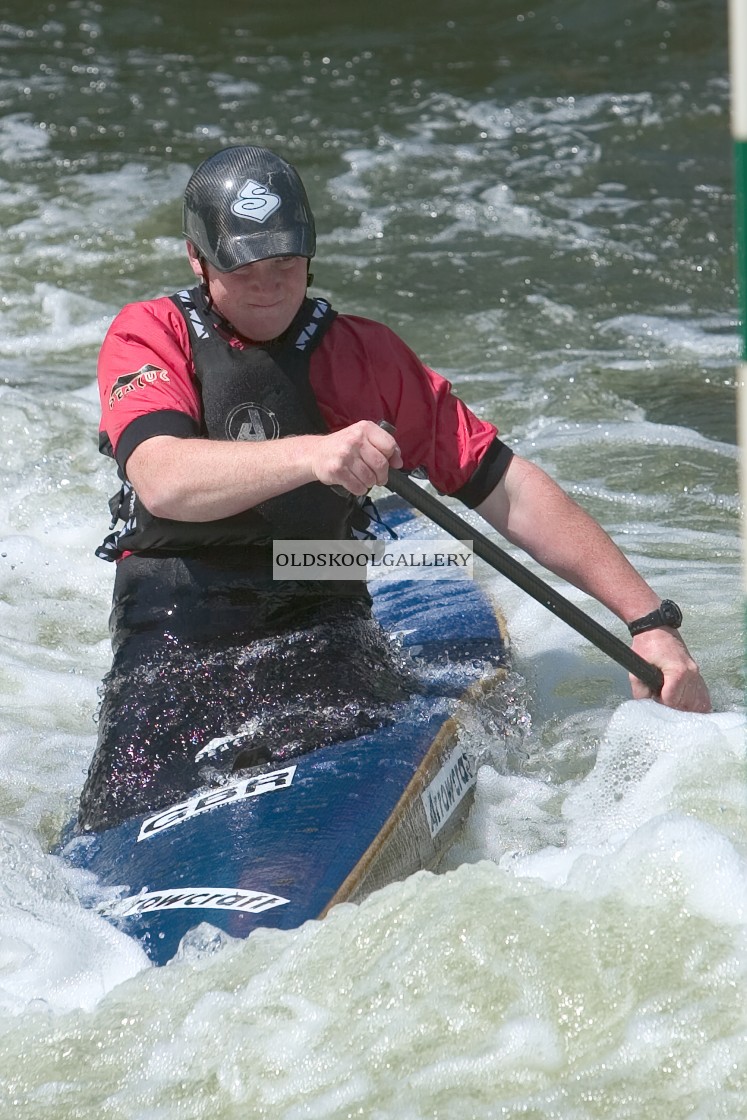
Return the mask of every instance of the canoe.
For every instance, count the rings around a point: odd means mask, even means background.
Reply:
[[[321,918],[338,902],[356,902],[380,887],[423,868],[435,868],[467,811],[476,778],[475,755],[460,737],[460,711],[484,693],[499,689],[508,665],[508,645],[501,611],[476,579],[403,579],[399,573],[370,581],[375,615],[412,662],[423,689],[394,708],[390,723],[367,734],[316,749],[284,763],[260,765],[216,786],[197,790],[179,802],[97,833],[70,837],[61,848],[62,859],[95,875],[93,902],[99,912],[140,941],[153,962],[161,965],[176,955],[184,937],[205,922],[232,937],[245,938],[258,927],[295,928],[307,920]],[[403,539],[435,535],[400,499],[392,497],[379,504],[386,522]]]

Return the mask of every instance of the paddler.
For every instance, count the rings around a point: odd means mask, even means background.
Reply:
[[[331,657],[349,673],[361,642],[373,661],[357,683],[364,693],[373,676],[382,683],[371,705],[406,691],[371,629],[369,596],[359,580],[280,585],[271,574],[273,538],[344,540],[367,526],[362,499],[373,486],[385,484],[390,467],[424,471],[434,488],[476,510],[489,525],[544,566],[602,603],[631,629],[633,649],[664,673],[660,702],[685,711],[710,711],[709,691],[679,632],[681,612],[649,586],[598,523],[537,466],[511,451],[492,424],[479,418],[386,325],[333,310],[326,300],[307,295],[316,243],[313,215],[301,178],[289,162],[265,148],[242,146],[220,150],[198,166],[186,186],[182,228],[195,285],[173,295],[127,305],[115,318],[103,342],[98,369],[102,411],[100,449],[116,461],[123,487],[111,504],[115,529],[99,547],[99,556],[117,562],[111,625],[115,660],[105,683],[98,744],[81,803],[80,826],[102,828],[193,786],[193,757],[240,715],[250,721],[252,688],[243,688],[240,651],[279,635],[324,631],[351,636]],[[192,689],[191,715],[182,728],[186,689]],[[633,697],[649,697],[647,686],[632,678]],[[271,701],[273,681],[260,690],[265,704]]]

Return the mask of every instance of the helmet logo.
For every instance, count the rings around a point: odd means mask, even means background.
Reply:
[[[238,216],[262,223],[281,206],[281,200],[280,196],[269,191],[267,187],[252,179],[246,179],[231,207],[232,212]]]

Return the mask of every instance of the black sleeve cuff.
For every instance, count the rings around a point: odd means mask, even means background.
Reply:
[[[127,459],[139,444],[156,435],[168,435],[180,438],[194,438],[200,435],[198,423],[185,413],[175,410],[160,410],[155,412],[145,414],[132,421],[123,431],[118,442],[115,459],[124,475]]]
[[[514,454],[511,449],[496,437],[489,446],[479,465],[467,483],[452,495],[469,508],[474,508],[487,498],[503,476]]]

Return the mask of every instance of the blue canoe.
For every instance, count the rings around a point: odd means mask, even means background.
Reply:
[[[64,860],[93,873],[107,901],[97,906],[104,915],[139,940],[154,963],[162,964],[174,957],[185,934],[204,922],[242,939],[258,927],[293,928],[324,915],[337,902],[359,900],[379,887],[437,863],[466,812],[476,775],[474,761],[458,736],[458,706],[484,690],[499,688],[509,658],[501,613],[476,580],[381,579],[371,581],[375,615],[411,657],[426,684],[423,693],[397,705],[393,723],[352,740],[321,747],[282,765],[261,766],[217,787],[198,790],[178,803],[130,820],[102,832],[71,838],[60,851]],[[401,537],[429,535],[426,525],[396,498],[384,503],[387,522]]]

